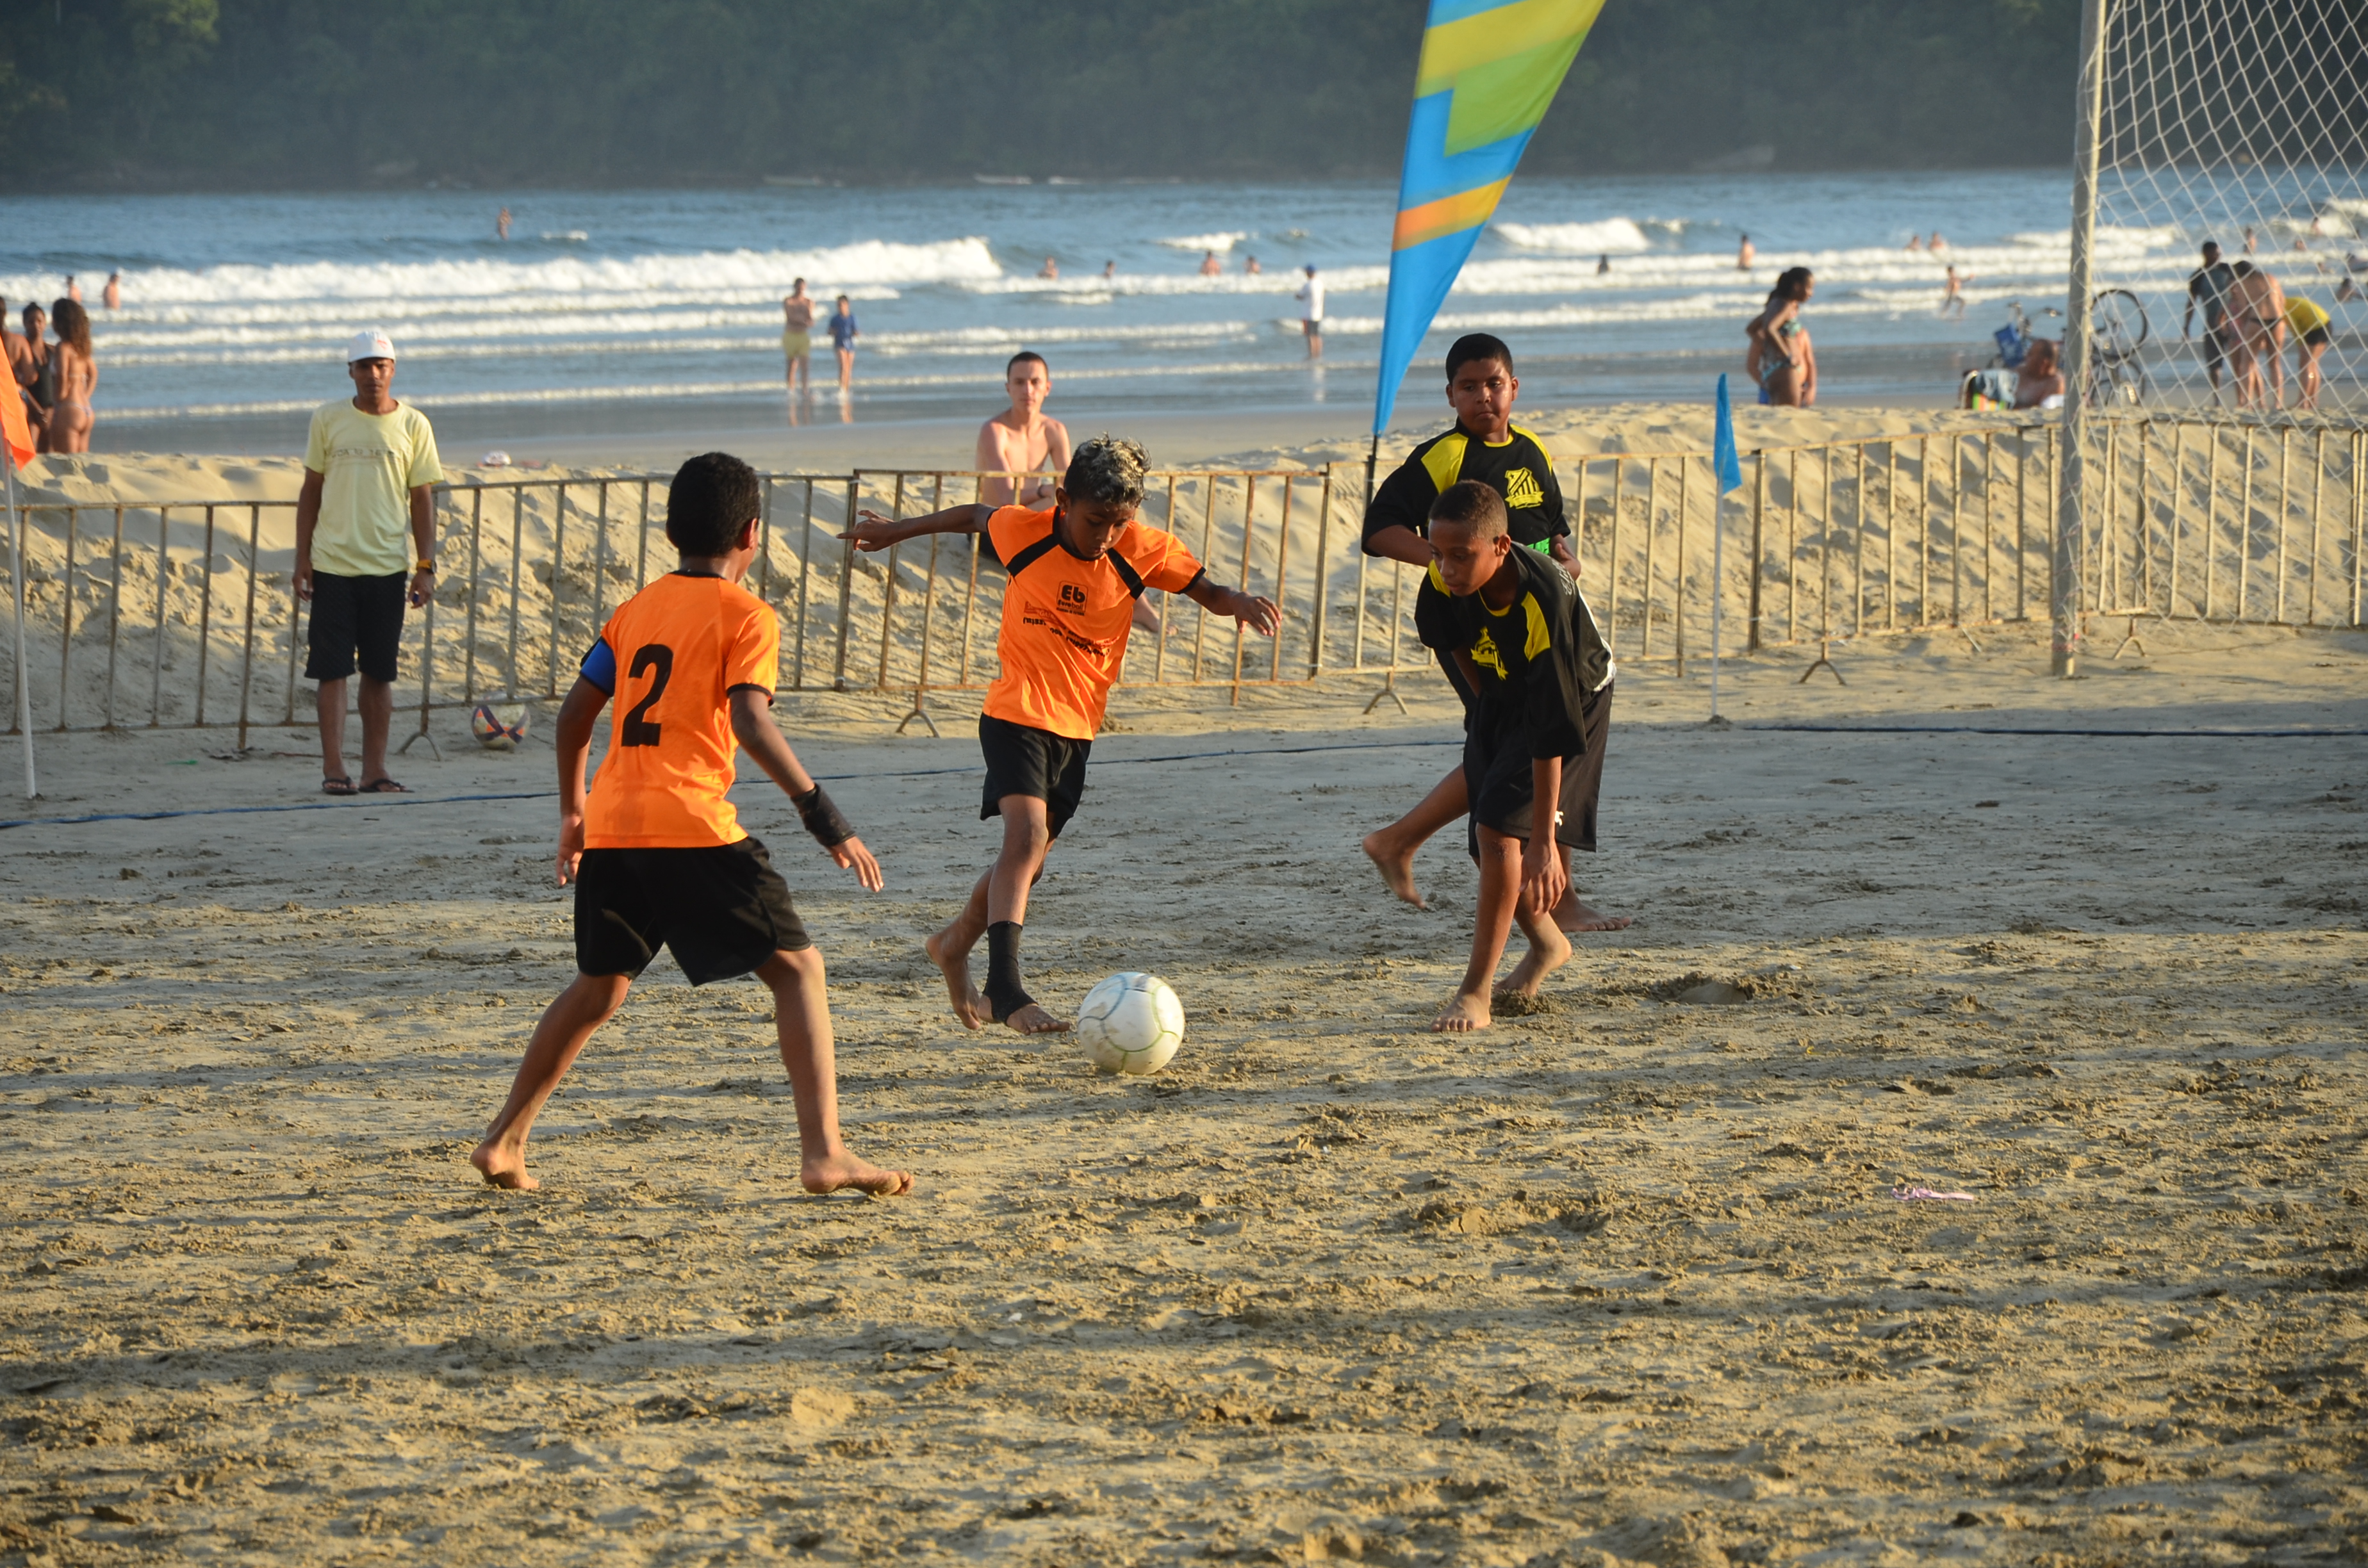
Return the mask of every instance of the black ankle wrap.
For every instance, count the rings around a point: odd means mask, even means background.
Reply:
[[[1020,923],[1007,921],[990,924],[987,932],[989,949],[988,975],[983,989],[995,1021],[1004,1022],[1020,1009],[1033,1004],[1023,987],[1019,958]]]

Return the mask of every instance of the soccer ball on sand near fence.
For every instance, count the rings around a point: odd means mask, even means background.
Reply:
[[[498,709],[489,703],[477,705],[472,715],[472,731],[484,749],[495,751],[510,751],[526,737],[529,725],[529,711],[523,705]]]
[[[1089,991],[1079,1010],[1075,1028],[1095,1063],[1106,1072],[1140,1075],[1156,1073],[1172,1060],[1182,1041],[1185,1026],[1184,1011],[1174,991],[1160,978],[1136,971],[1109,975]]]

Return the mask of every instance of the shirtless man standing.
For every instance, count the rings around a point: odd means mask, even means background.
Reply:
[[[975,467],[983,472],[1039,473],[1065,472],[1073,450],[1064,425],[1041,412],[1050,391],[1049,365],[1039,354],[1024,350],[1007,362],[1008,410],[982,424],[974,449]],[[979,502],[989,506],[1019,506],[1040,509],[1053,502],[1055,484],[1050,478],[1023,483],[1014,480],[985,479],[980,483]],[[1148,587],[1135,598],[1131,621],[1135,628],[1156,635],[1163,625],[1156,590]]]
[[[811,335],[815,314],[815,301],[807,294],[805,278],[794,278],[792,293],[783,299],[785,324],[782,342],[787,362],[788,385],[792,392],[798,391],[803,381],[805,392],[811,393],[810,369]]]
[[[2284,339],[2286,301],[2280,280],[2248,259],[2235,264],[2227,315],[2232,375],[2237,385],[2238,407],[2264,407],[2263,372],[2266,368],[2275,393],[2265,406],[2283,407],[2284,390],[2283,362],[2281,354]]]
[[[1042,413],[1050,390],[1049,365],[1040,355],[1025,350],[1008,361],[1006,386],[1010,406],[981,426],[975,447],[975,467],[985,472],[1038,473],[1064,472],[1072,454],[1071,442],[1064,425]],[[1027,483],[992,479],[982,482],[979,502],[993,507],[1016,505],[1036,507],[1050,499],[1053,485],[1050,480]]]

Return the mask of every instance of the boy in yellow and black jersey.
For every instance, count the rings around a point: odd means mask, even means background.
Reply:
[[[1474,334],[1457,340],[1447,358],[1448,396],[1458,415],[1455,426],[1419,444],[1378,489],[1363,520],[1362,538],[1366,552],[1428,567],[1431,559],[1425,540],[1430,506],[1444,490],[1460,482],[1475,481],[1492,485],[1505,500],[1510,540],[1571,566],[1576,563],[1563,497],[1550,458],[1534,434],[1510,423],[1518,385],[1508,347],[1492,335]]]
[[[1417,597],[1416,622],[1421,642],[1455,664],[1473,692],[1462,770],[1470,794],[1469,846],[1482,874],[1472,959],[1459,993],[1433,1027],[1458,1033],[1489,1025],[1492,994],[1534,996],[1544,975],[1566,961],[1572,948],[1552,915],[1566,888],[1565,848],[1593,848],[1595,805],[1608,727],[1614,664],[1575,579],[1541,553],[1512,545],[1500,494],[1485,483],[1464,481],[1450,487],[1432,503],[1429,537],[1434,558]],[[1530,939],[1530,952],[1499,992],[1492,990],[1495,970],[1516,919]]]
[[[1458,415],[1454,428],[1418,446],[1378,490],[1362,526],[1365,552],[1429,568],[1433,559],[1427,535],[1430,506],[1458,482],[1478,482],[1493,487],[1504,500],[1509,540],[1557,562],[1576,578],[1579,568],[1552,461],[1536,437],[1510,422],[1519,385],[1509,347],[1495,335],[1473,333],[1456,340],[1446,358],[1447,398]],[[1422,843],[1468,812],[1471,797],[1463,771],[1458,767],[1399,820],[1367,835],[1362,845],[1394,894],[1420,908],[1428,905],[1414,881],[1413,860]],[[1630,919],[1601,913],[1577,899],[1574,881],[1568,880],[1554,919],[1565,932],[1624,929]],[[1442,653],[1440,666],[1469,713],[1475,697],[1456,663]]]

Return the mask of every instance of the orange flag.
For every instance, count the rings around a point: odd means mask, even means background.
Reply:
[[[13,386],[0,386],[0,437],[4,437],[17,467],[21,468],[36,456],[35,445],[25,415],[22,397]]]

